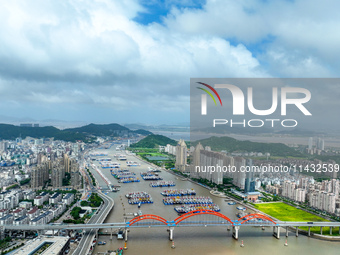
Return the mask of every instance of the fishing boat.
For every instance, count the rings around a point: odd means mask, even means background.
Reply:
[[[117,192],[121,189],[114,187],[113,187],[112,190],[112,192]]]
[[[239,207],[235,207],[239,210],[246,210],[246,208],[244,207],[237,206]]]

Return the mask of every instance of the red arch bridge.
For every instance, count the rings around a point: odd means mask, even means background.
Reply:
[[[219,226],[225,226],[228,230],[232,230],[234,239],[238,239],[238,232],[241,226],[266,227],[273,227],[273,234],[276,238],[280,238],[280,227],[286,227],[286,237],[288,234],[288,228],[292,227],[296,229],[296,236],[298,236],[298,227],[308,227],[308,234],[310,237],[310,227],[319,227],[322,235],[322,227],[330,227],[331,232],[333,228],[338,227],[340,233],[340,222],[291,222],[275,221],[265,215],[256,213],[246,215],[236,220],[233,220],[221,213],[210,210],[196,210],[184,214],[170,221],[160,216],[152,214],[146,214],[135,217],[127,222],[113,223],[78,224],[77,225],[69,224],[55,225],[57,224],[31,225],[6,225],[0,226],[1,231],[17,230],[30,231],[34,230],[38,231],[45,230],[96,230],[97,234],[99,229],[111,229],[111,239],[112,237],[112,229],[117,228],[124,229],[125,236],[125,240],[127,240],[128,228],[136,228],[167,227],[169,231],[169,237],[171,241],[173,238],[173,232],[176,227],[196,227]]]
[[[146,214],[138,216],[132,219],[128,222],[126,222],[127,227],[131,227],[158,226],[163,226],[165,225],[170,227],[179,226],[195,226],[220,225],[239,226],[243,224],[246,225],[259,225],[259,223],[266,225],[276,226],[278,224],[267,216],[262,214],[249,214],[242,217],[237,220],[232,220],[228,217],[218,212],[210,210],[196,210],[183,214],[170,222],[162,217],[152,214]],[[205,216],[214,216],[212,217],[203,217]]]
[[[165,226],[169,226],[169,239],[172,240],[173,236],[174,227],[182,227],[205,226],[203,227],[212,226],[219,226],[223,225],[227,227],[229,231],[232,226],[233,230],[233,237],[238,240],[238,230],[241,225],[256,226],[272,226],[277,228],[278,224],[266,215],[260,214],[249,214],[242,217],[237,220],[233,220],[226,216],[218,212],[210,210],[196,210],[181,215],[173,220],[169,221],[157,215],[149,214],[141,215],[136,217],[132,219],[126,223],[127,227],[146,227]]]

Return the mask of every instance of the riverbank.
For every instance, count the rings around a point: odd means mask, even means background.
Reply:
[[[213,188],[207,186],[200,183],[189,178],[186,178],[185,182],[186,181],[190,182],[206,189],[209,190],[210,194],[215,196],[237,202],[238,203],[245,207],[249,210],[255,212],[253,213],[258,213],[263,214],[275,221],[299,221],[299,220],[290,219],[286,220],[282,220],[278,215],[273,215],[263,211],[259,210],[256,205],[263,205],[270,204],[274,206],[281,203],[284,204],[283,202],[274,202],[257,204],[253,205],[250,203],[246,203],[241,200],[238,200],[230,196],[226,195],[222,197],[213,194]],[[318,229],[311,229],[311,236],[309,237],[330,241],[340,241],[340,236],[333,236],[321,235],[316,232],[320,232],[320,228]],[[299,214],[301,210],[301,212],[315,216],[314,220],[312,219],[308,220],[308,218],[300,221],[324,221],[328,221],[327,220],[301,209],[298,209],[293,206],[286,204],[296,210],[300,210],[299,213],[294,212],[286,215],[290,215]],[[177,177],[176,179],[183,181],[184,176],[173,171],[167,169],[161,168],[162,170],[167,172]],[[159,168],[159,166],[153,164],[143,159],[137,155],[134,155],[135,157],[154,168]],[[308,236],[308,231],[302,228],[298,229],[298,233],[302,235]],[[323,233],[329,233],[329,227],[323,227]],[[289,230],[295,233],[296,229],[294,228],[289,228]],[[335,233],[335,231],[332,232]]]
[[[299,221],[308,222],[319,221],[330,222],[323,218],[292,206],[282,202],[283,203],[257,204],[254,207],[257,211],[266,215],[272,219],[276,221]],[[336,232],[331,232],[337,236],[317,234],[321,231],[320,227],[311,227],[311,233],[310,237],[331,241],[340,241],[340,236],[338,236],[340,231],[336,234]],[[298,233],[304,235],[308,236],[308,227],[302,227],[298,229]],[[330,227],[323,227],[323,233],[330,233]],[[296,231],[296,228],[291,227],[290,230],[292,231]]]

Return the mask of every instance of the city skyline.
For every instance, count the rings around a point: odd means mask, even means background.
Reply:
[[[0,254],[52,254],[135,254],[247,254],[286,254],[292,251],[308,254],[327,252],[336,254],[339,250],[340,232],[340,63],[339,2],[335,0],[259,0],[247,1],[225,0],[34,0],[0,1]]]

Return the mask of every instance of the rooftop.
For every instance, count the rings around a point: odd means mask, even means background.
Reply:
[[[28,217],[25,215],[23,216],[22,216],[14,220],[14,221],[18,222],[16,221],[20,221]]]
[[[8,214],[6,215],[1,218],[0,219],[1,220],[6,220],[11,217],[13,217],[13,215],[12,214]]]
[[[52,212],[48,211],[38,216],[32,220],[32,222],[36,222],[45,217],[51,213]]]
[[[56,198],[61,194],[59,193],[54,193],[50,198],[52,199]]]
[[[261,193],[259,192],[248,192],[247,195],[261,195]]]
[[[64,197],[64,199],[66,199],[70,198],[73,194],[71,193],[67,193]]]
[[[35,208],[31,208],[33,209],[29,211],[28,214],[36,213],[35,212],[39,209],[37,207],[33,207]]]
[[[33,240],[26,243],[27,244],[12,254],[13,255],[31,255],[38,251],[42,246],[46,244],[50,244],[50,246],[42,253],[45,255],[59,254],[59,253],[67,243],[69,239],[68,237],[54,236],[56,237],[48,237],[42,236],[44,237],[39,237]]]
[[[19,208],[15,210],[14,209],[13,213],[18,213],[24,210],[22,209],[24,208]]]

